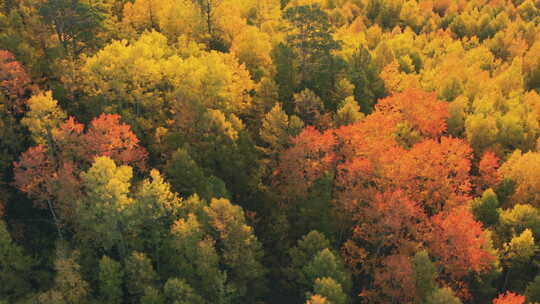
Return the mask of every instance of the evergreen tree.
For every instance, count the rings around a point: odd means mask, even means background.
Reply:
[[[320,96],[327,97],[333,87],[342,62],[337,58],[332,55],[332,51],[339,49],[340,45],[333,37],[334,30],[327,14],[318,4],[307,5],[291,6],[284,13],[284,19],[288,21],[290,25],[289,31],[287,37],[287,44],[294,50],[296,57],[300,89],[308,88],[314,91]]]

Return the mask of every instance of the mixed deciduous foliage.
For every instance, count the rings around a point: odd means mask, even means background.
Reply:
[[[185,304],[294,303],[327,304],[370,303],[470,303],[519,304],[540,302],[540,35],[540,1],[527,0],[73,0],[0,0],[0,303],[98,303]]]

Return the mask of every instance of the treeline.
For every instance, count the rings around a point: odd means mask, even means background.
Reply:
[[[373,303],[455,304],[462,303],[520,304],[540,302],[540,208],[540,1],[499,0],[0,0],[0,303],[80,304],[101,303],[181,304],[290,303],[322,304]]]

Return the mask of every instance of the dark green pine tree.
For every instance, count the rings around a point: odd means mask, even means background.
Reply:
[[[353,55],[348,65],[348,77],[351,83],[355,86],[354,91],[354,97],[359,103],[361,111],[367,114],[371,113],[377,100],[386,96],[386,91],[383,80],[379,76],[379,72],[380,72],[372,60],[372,58],[369,52],[364,46],[360,46]]]
[[[297,87],[298,79],[294,66],[295,62],[295,53],[291,47],[283,43],[280,43],[272,49],[272,60],[276,69],[274,79],[279,88],[278,91],[279,99],[283,101],[291,101]],[[292,102],[285,102],[282,107],[287,114],[292,114],[294,106]]]
[[[103,30],[104,12],[97,7],[90,4],[84,1],[74,0],[47,0],[39,7],[39,12],[45,24],[51,25],[63,49],[66,53],[76,57],[88,48],[97,47],[97,33]]]
[[[284,18],[290,25],[287,37],[287,45],[295,52],[298,82],[300,86],[296,91],[308,88],[312,90],[319,96],[326,100],[336,81],[336,77],[344,66],[344,61],[332,55],[332,51],[340,49],[340,44],[333,37],[334,29],[331,24],[327,13],[323,11],[319,5],[303,5],[301,6],[293,6],[287,9],[284,13]]]

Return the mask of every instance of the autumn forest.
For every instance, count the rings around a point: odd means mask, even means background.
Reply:
[[[0,304],[331,304],[520,304],[540,302],[540,0],[0,0]]]

